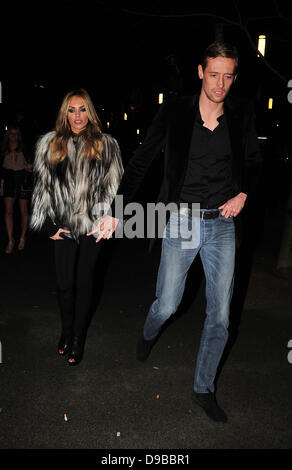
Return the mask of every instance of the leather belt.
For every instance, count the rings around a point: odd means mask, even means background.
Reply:
[[[219,210],[211,211],[206,211],[202,210],[201,212],[200,210],[200,218],[205,219],[203,220],[209,219],[213,219],[217,218],[220,214],[220,212]]]
[[[191,207],[183,207],[185,208],[181,208],[178,212],[185,215],[189,215],[193,217],[198,217],[204,220],[211,219],[219,218],[220,212],[219,210],[214,210],[208,211],[200,210],[197,208],[193,210],[192,209]]]

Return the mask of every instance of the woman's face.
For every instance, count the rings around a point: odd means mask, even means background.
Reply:
[[[85,129],[88,122],[88,117],[86,109],[84,105],[83,99],[79,96],[74,96],[70,99],[69,106],[67,116],[71,129],[74,133],[78,134]]]
[[[17,144],[19,139],[19,131],[16,129],[11,128],[10,130],[9,128],[8,135],[9,143],[12,144]]]

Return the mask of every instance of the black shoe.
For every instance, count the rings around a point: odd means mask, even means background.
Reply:
[[[201,407],[202,407],[208,417],[217,422],[227,422],[227,417],[224,411],[220,408],[216,402],[214,393],[209,392],[207,393],[197,393],[193,391],[192,397],[193,401]]]
[[[58,344],[58,354],[61,356],[65,356],[69,351],[71,346],[72,336],[71,332],[62,332],[62,334]]]
[[[136,350],[136,359],[139,361],[143,362],[147,359],[150,354],[151,350],[156,339],[157,338],[155,338],[151,340],[145,340],[143,334],[142,334],[139,339],[137,343]]]
[[[83,336],[74,336],[72,342],[72,344],[69,356],[67,362],[70,366],[74,366],[78,364],[79,364],[83,357],[85,341],[85,337]]]

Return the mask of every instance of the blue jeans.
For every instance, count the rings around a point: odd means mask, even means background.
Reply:
[[[204,220],[197,217],[190,217],[188,209],[185,215],[173,212],[165,229],[156,289],[156,299],[151,306],[143,329],[144,339],[150,340],[156,337],[161,327],[170,316],[175,313],[181,301],[189,268],[198,253],[200,254],[206,279],[206,316],[197,359],[194,383],[194,390],[199,393],[214,392],[214,382],[218,365],[222,356],[228,337],[229,313],[233,289],[235,254],[235,236],[234,223],[232,218],[227,219],[220,214],[218,218]]]

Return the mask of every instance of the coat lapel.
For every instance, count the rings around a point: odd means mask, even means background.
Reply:
[[[175,111],[172,117],[169,135],[167,159],[168,159],[167,168],[170,193],[172,193],[174,189],[177,194],[180,190],[183,181],[187,167],[189,151],[194,123],[196,114],[196,99],[192,96],[186,98],[176,106]],[[173,195],[174,199],[177,196]]]
[[[240,185],[241,177],[241,170],[240,172],[241,165],[244,159],[243,136],[243,125],[244,125],[242,113],[239,106],[234,105],[231,99],[229,97],[225,103],[224,108],[224,112],[229,132],[230,143],[231,147],[232,165],[232,169],[233,177],[234,181]]]
[[[181,103],[177,110],[174,123],[174,129],[171,130],[174,132],[173,140],[177,142],[179,146],[180,150],[180,157],[188,158],[189,149],[192,135],[193,129],[198,103],[198,97],[191,96],[193,97],[187,97],[185,101]]]

